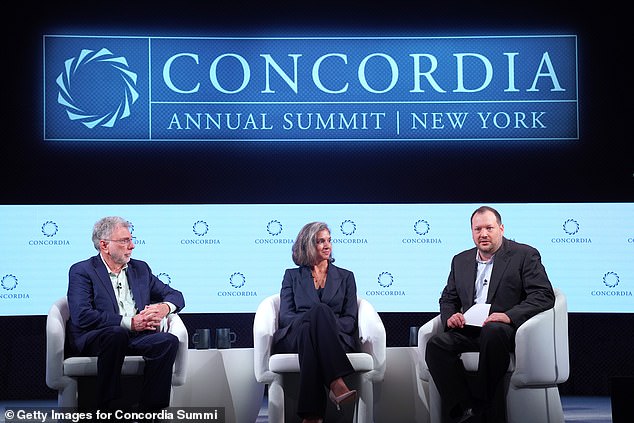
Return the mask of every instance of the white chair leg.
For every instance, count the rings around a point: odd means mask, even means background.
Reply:
[[[553,423],[564,423],[564,418],[562,405],[557,387],[539,388],[532,388],[526,387],[518,388],[511,385],[508,390],[506,399],[507,403],[507,417],[508,423],[532,423],[536,422]]]
[[[78,384],[77,379],[73,378],[68,378],[67,384],[63,388],[58,391],[58,407],[68,407],[73,408],[78,406]]]
[[[373,382],[365,377],[365,375],[361,375],[360,379],[360,388],[358,391],[359,396],[355,412],[355,421],[358,423],[373,423],[374,419],[373,415],[374,409]]]
[[[430,421],[432,423],[442,423],[442,404],[440,395],[434,382],[430,376],[429,391],[429,399]]]
[[[415,401],[415,417],[414,421],[422,423],[431,423],[430,392],[430,387],[431,383],[422,380],[417,377],[417,390],[418,398],[420,398],[420,401]]]
[[[284,423],[285,415],[284,416],[285,411],[284,396],[284,390],[282,384],[278,381],[274,381],[269,385],[268,394],[268,423]]]

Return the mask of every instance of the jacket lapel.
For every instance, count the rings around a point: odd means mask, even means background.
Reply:
[[[102,285],[104,290],[108,293],[114,308],[117,313],[119,310],[114,290],[107,268],[99,254],[93,258],[93,264],[96,275],[97,274],[99,281]]]
[[[325,285],[324,290],[321,301],[327,304],[333,298],[339,289],[342,282],[342,280],[339,273],[334,265],[330,264],[328,267],[326,284]]]
[[[304,266],[300,268],[300,287],[304,292],[307,298],[310,298],[312,302],[319,302],[319,298],[316,289],[314,289],[314,283],[312,277],[311,271],[309,267]]]
[[[456,272],[456,280],[475,281],[477,272],[477,263],[475,259],[477,251],[474,247],[466,254],[471,258],[464,262],[465,264],[457,267]],[[470,283],[468,284],[456,284],[456,288],[461,302],[463,311],[465,311],[473,305],[475,290],[475,283]]]
[[[128,284],[132,293],[135,304],[138,311],[143,310],[147,304],[146,303],[144,295],[145,285],[139,283],[136,270],[134,263],[130,260],[127,267],[127,278]],[[149,296],[148,299],[149,302]]]
[[[487,298],[487,303],[492,303],[493,299],[501,281],[503,275],[506,270],[509,263],[509,255],[510,253],[507,247],[506,239],[504,239],[499,251],[495,255],[490,284],[488,291]]]

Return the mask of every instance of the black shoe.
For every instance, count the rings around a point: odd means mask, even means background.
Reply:
[[[484,403],[480,402],[476,402],[475,405],[464,410],[458,418],[453,421],[456,423],[462,423],[467,421],[473,417],[482,415],[484,412],[485,406],[484,408]]]
[[[462,423],[468,420],[476,415],[476,414],[473,408],[469,408],[465,410],[464,410],[461,416],[456,420],[455,419],[455,423]]]

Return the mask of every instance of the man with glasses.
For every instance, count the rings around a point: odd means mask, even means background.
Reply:
[[[155,411],[169,406],[172,370],[178,348],[178,338],[172,334],[160,331],[161,320],[169,314],[180,311],[185,305],[182,293],[161,282],[152,272],[147,263],[130,258],[135,246],[131,235],[129,222],[122,217],[103,217],[95,223],[92,236],[94,247],[99,252],[96,256],[72,265],[69,271],[69,283],[67,295],[70,312],[70,317],[67,327],[67,352],[71,355],[98,356],[97,393],[97,409],[110,410],[121,407],[121,369],[126,355],[139,355],[145,358],[144,378],[138,406],[139,411]]]

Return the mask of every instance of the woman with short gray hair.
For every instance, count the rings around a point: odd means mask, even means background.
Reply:
[[[292,259],[299,268],[287,269],[283,278],[280,296],[279,327],[273,337],[273,349],[275,353],[298,353],[300,364],[300,384],[297,408],[297,413],[304,423],[323,421],[328,398],[339,408],[341,404],[356,401],[357,391],[349,389],[343,378],[355,372],[345,353],[357,351],[357,318],[358,310],[355,278],[351,271],[333,265],[331,234],[327,224],[322,222],[313,222],[305,225],[300,231],[292,248]],[[324,386],[329,390],[327,399]]]

